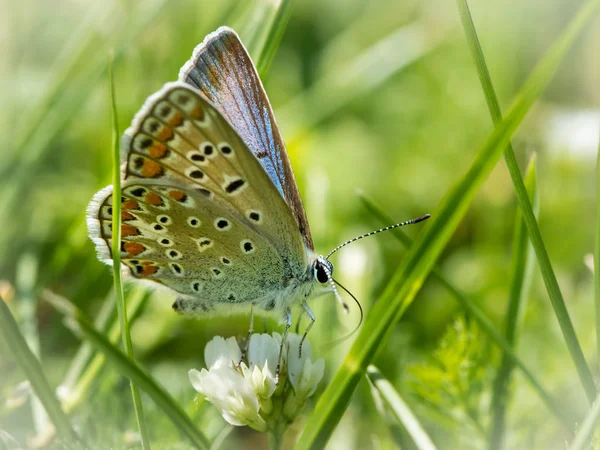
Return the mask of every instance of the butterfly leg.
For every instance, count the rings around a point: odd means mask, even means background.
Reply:
[[[310,322],[306,328],[302,338],[300,342],[299,349],[299,358],[301,357],[302,353],[302,347],[308,333],[312,327],[316,319],[314,314],[305,299],[302,302],[302,306],[305,313],[309,316],[310,320]]]
[[[253,328],[254,322],[254,314],[253,305],[251,305],[250,308],[250,323],[246,341],[243,349],[242,350],[242,354],[239,362],[238,363],[238,367],[247,355],[248,353],[249,345],[251,336],[254,330]]]
[[[281,368],[281,364],[283,351],[283,347],[287,338],[289,330],[292,324],[292,317],[291,310],[289,307],[285,309],[284,313],[285,323],[286,321],[285,329],[282,335],[279,352],[278,360],[276,370],[275,378],[277,387],[279,384],[279,377]]]
[[[300,327],[302,319],[303,316],[305,311],[303,310],[301,310],[300,315],[299,313],[298,319],[295,326],[295,333],[298,334],[299,334]]]

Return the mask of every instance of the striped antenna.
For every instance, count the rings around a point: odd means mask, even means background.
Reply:
[[[328,253],[325,259],[329,259],[331,255],[340,249],[347,245],[356,241],[379,233],[397,228],[403,226],[418,223],[427,219],[430,217],[430,214],[426,214],[426,215],[413,219],[400,223],[383,228],[361,235],[347,241],[338,246]]]
[[[348,305],[344,302],[340,295],[338,291],[331,272],[327,266],[327,264],[322,264],[322,266],[326,274],[330,284],[330,286],[335,296],[338,301],[342,306],[344,311],[344,313],[348,314],[349,313],[349,309]]]

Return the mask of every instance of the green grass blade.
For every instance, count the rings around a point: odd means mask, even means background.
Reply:
[[[60,98],[62,92],[67,89],[70,82],[75,75],[77,69],[87,57],[86,53],[90,50],[90,46],[96,36],[94,22],[98,21],[99,15],[114,14],[114,10],[108,11],[102,11],[103,5],[97,5],[73,32],[50,68],[50,81],[47,87],[36,104],[29,107],[27,113],[28,120],[24,122],[15,139],[16,154],[21,155],[37,130],[42,126],[48,112]]]
[[[127,314],[127,309],[124,298],[121,274],[120,248],[121,244],[121,188],[120,181],[121,177],[120,166],[120,135],[118,127],[118,119],[116,107],[113,66],[113,54],[111,53],[108,71],[112,136],[113,168],[113,205],[112,228],[113,232],[112,247],[114,290],[115,300],[120,324],[122,340],[126,355],[131,361],[135,361]],[[143,449],[151,450],[147,426],[145,422],[141,396],[132,378],[130,384],[134,408],[137,422],[140,432]]]
[[[585,418],[578,430],[574,440],[568,450],[585,450],[593,448],[595,447],[592,445],[588,445],[591,438],[594,432],[597,428],[600,417],[600,398],[597,398],[592,405],[587,416]]]
[[[600,0],[587,0],[565,30],[539,63],[519,93],[505,118],[496,128],[478,152],[470,168],[443,200],[401,263],[394,276],[366,319],[364,325],[344,362],[319,400],[313,413],[309,418],[297,445],[297,449],[323,448],[349,403],[354,390],[372,359],[414,298],[463,217],[476,193],[496,164],[498,159],[527,112],[551,79],[565,55],[586,24],[590,21],[600,4]]]
[[[66,373],[60,386],[69,392],[75,388],[83,373],[89,365],[94,356],[94,350],[90,343],[83,342],[71,360],[70,366]],[[94,326],[99,330],[104,333],[108,330],[112,321],[114,321],[116,305],[112,293],[104,301],[94,320]],[[55,295],[50,291],[46,291],[42,293],[42,298],[49,295]]]
[[[232,425],[228,424],[223,427],[223,428],[214,439],[212,444],[210,448],[210,450],[218,450],[221,446],[225,440],[231,433],[235,427]]]
[[[334,114],[355,98],[366,95],[386,82],[389,78],[423,58],[439,47],[445,36],[434,36],[425,26],[414,24],[396,30],[378,41],[341,67],[327,73],[320,79],[276,111],[278,122],[287,125],[286,141],[291,142],[303,135],[307,130],[316,126]]]
[[[37,323],[38,303],[37,288],[39,268],[39,256],[29,251],[28,250],[18,258],[15,277],[15,283],[16,297],[20,300],[17,304],[17,315],[19,322],[20,331],[33,355],[39,360],[41,360],[40,338]],[[52,428],[44,408],[37,397],[33,396],[30,403],[32,408],[33,430],[36,435],[42,435]]]
[[[62,406],[67,413],[71,412],[85,400],[88,392],[93,385],[105,364],[106,360],[103,354],[95,353],[95,348],[88,342],[83,342],[72,360],[72,364],[59,388],[65,389],[66,396],[62,400]],[[136,318],[151,293],[142,287],[137,287],[129,292],[127,303],[131,323]],[[94,327],[107,336],[111,343],[116,344],[120,337],[120,325],[116,317],[112,315],[112,321],[94,319]],[[45,290],[42,294],[42,298],[52,306],[62,303],[70,303],[67,299],[61,297],[49,290]],[[115,304],[114,299],[111,295],[104,304],[103,309],[110,303],[114,312]]]
[[[431,272],[432,277],[438,282],[456,299],[463,309],[469,313],[471,317],[503,351],[506,359],[519,368],[528,382],[549,410],[561,423],[568,432],[572,431],[574,420],[556,400],[542,387],[541,383],[514,351],[512,344],[504,338],[477,303],[457,288],[446,278],[438,267],[434,267]],[[368,210],[384,224],[395,223],[394,219],[388,216],[381,208],[375,204],[362,193],[360,197]],[[401,228],[397,228],[390,231],[405,247],[410,247],[412,241]]]
[[[269,69],[276,52],[283,37],[293,9],[293,0],[282,0],[279,5],[270,27],[259,56],[256,62],[258,72],[260,77],[264,79]]]
[[[106,359],[103,354],[96,353],[87,365],[85,370],[77,380],[77,382],[63,402],[65,410],[68,412],[72,410],[82,403],[86,398],[88,392],[92,386],[101,370],[105,365]],[[150,294],[146,291],[142,289],[137,289],[134,295],[130,295],[128,302],[128,310],[131,314],[130,318],[132,322],[137,316]],[[110,342],[116,344],[120,336],[120,327],[117,321],[115,320],[107,334]]]
[[[208,449],[210,445],[209,441],[196,427],[184,411],[165,389],[156,383],[150,375],[145,372],[142,368],[132,361],[105,337],[95,329],[90,319],[73,304],[58,296],[49,296],[45,298],[55,308],[65,315],[65,322],[68,327],[78,334],[82,334],[95,348],[105,356],[107,360],[121,375],[134,381],[138,387],[146,392],[162,410],[175,426],[189,438],[197,449]]]
[[[600,362],[600,142],[599,145],[597,160],[596,185],[596,201],[597,205],[596,218],[596,237],[594,253],[594,277],[595,299],[596,338],[597,344],[597,358]]]
[[[94,32],[95,28],[90,26],[90,33],[95,34],[90,41],[85,37],[85,48],[78,50],[74,60],[67,61],[64,68],[59,69],[58,73],[66,79],[60,79],[49,88],[50,101],[43,99],[39,105],[42,109],[38,111],[43,119],[37,127],[35,122],[26,124],[26,141],[12,152],[15,156],[7,167],[2,170],[3,180],[10,178],[10,183],[5,193],[0,199],[0,216],[5,217],[18,202],[20,197],[29,187],[29,174],[34,173],[42,165],[54,139],[64,130],[88,98],[90,94],[90,85],[100,81],[106,68],[105,54],[108,49],[108,41],[105,37],[110,35],[115,45],[117,55],[124,51],[137,36],[148,27],[153,20],[159,16],[164,6],[170,2],[159,0],[150,6],[145,3],[137,8],[132,21],[108,21],[109,25],[121,25],[118,27],[105,29],[102,36]]]
[[[533,268],[533,256],[522,214],[517,210],[515,225],[512,259],[511,287],[509,295],[509,302],[506,316],[505,333],[506,339],[511,346],[515,348],[529,290]],[[510,381],[514,364],[506,354],[503,356],[494,381],[492,399],[490,408],[492,419],[488,443],[490,449],[495,450],[501,449],[503,444],[505,424],[505,415],[510,393]],[[533,155],[526,173],[525,184],[536,214],[539,208],[537,189],[536,159]]]
[[[504,155],[530,239],[536,254],[545,285],[569,351],[577,370],[580,379],[590,403],[594,400],[596,393],[595,384],[590,370],[580,345],[562,295],[535,217],[512,147],[509,142]],[[468,7],[466,0],[457,0],[457,2],[468,43],[474,57],[479,76],[494,125],[502,121],[501,111],[494,90],[489,73]]]
[[[436,450],[436,447],[419,422],[417,418],[397,392],[394,387],[380,372],[375,366],[370,365],[367,370],[367,375],[370,382],[389,406],[393,413],[397,421],[401,423],[410,436],[415,446],[419,450]]]
[[[16,322],[3,298],[0,296],[0,333],[4,338],[7,347],[13,354],[17,363],[22,369],[25,375],[30,382],[33,389],[37,397],[43,405],[48,416],[56,428],[58,434],[65,441],[62,443],[72,448],[79,448],[76,444],[81,442],[78,436],[72,427],[70,421],[61,408],[59,403],[47,379],[44,374],[44,371],[39,361],[29,348]]]

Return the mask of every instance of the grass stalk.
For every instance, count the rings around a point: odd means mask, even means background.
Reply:
[[[39,263],[38,257],[30,252],[25,252],[19,259],[17,263],[16,278],[15,288],[19,301],[17,305],[18,309],[17,317],[19,317],[20,330],[29,348],[35,357],[41,360],[40,337],[38,331],[37,321],[38,301],[36,290],[36,286],[38,281]],[[31,403],[33,422],[33,427],[37,435],[43,434],[50,428],[50,424],[44,408],[37,397],[33,396],[31,399]]]
[[[583,422],[579,428],[575,437],[572,443],[569,447],[569,450],[585,450],[594,448],[594,444],[588,444],[594,432],[597,428],[600,417],[600,398],[597,398],[593,404]]]
[[[467,211],[472,200],[495,166],[504,149],[533,104],[550,81],[570,48],[585,26],[591,21],[600,5],[600,0],[587,0],[579,9],[574,17],[536,67],[518,94],[505,119],[500,122],[479,150],[467,172],[446,195],[403,260],[386,288],[366,319],[348,355],[316,405],[315,409],[309,418],[297,444],[298,449],[312,449],[323,448],[347,407],[357,385],[371,362],[421,288],[437,259],[445,248]]]
[[[367,370],[368,379],[373,388],[387,404],[393,413],[395,418],[404,428],[410,436],[415,446],[418,450],[436,450],[436,447],[421,425],[416,417],[394,387],[381,373],[375,366],[370,365]]]
[[[37,397],[43,405],[48,416],[56,428],[57,433],[63,439],[62,444],[70,448],[80,448],[81,441],[72,426],[69,419],[61,408],[52,388],[44,374],[44,371],[40,363],[28,346],[15,320],[3,298],[0,296],[0,333],[4,338],[7,348],[11,350],[15,358],[16,363],[20,366],[30,383]]]
[[[563,426],[566,431],[571,432],[574,423],[573,419],[542,385],[537,378],[515,352],[512,345],[496,328],[483,309],[471,298],[451,283],[443,274],[439,267],[434,267],[431,273],[432,277],[444,287],[487,335],[494,342],[501,348],[506,359],[520,369],[523,375],[533,389],[544,403],[547,408]],[[377,205],[363,194],[359,195],[368,210],[384,224],[395,223],[394,219],[390,217]],[[399,227],[390,231],[405,247],[409,248],[413,240]]]
[[[565,341],[578,373],[581,382],[590,403],[596,398],[596,390],[594,380],[578,340],[576,333],[555,275],[528,196],[512,146],[509,142],[505,150],[504,156],[514,187],[526,227],[536,255],[547,291]],[[469,46],[473,54],[479,77],[494,125],[497,125],[503,121],[499,105],[485,60],[467,4],[467,0],[456,0]]]
[[[51,303],[53,307],[65,315],[65,323],[74,332],[84,337],[101,353],[105,356],[107,361],[123,376],[127,377],[134,381],[138,387],[146,392],[177,428],[189,438],[196,448],[203,450],[210,448],[210,442],[197,428],[180,406],[165,389],[156,383],[152,377],[133,361],[132,361],[103,335],[96,330],[88,316],[67,300],[58,296],[47,296],[45,300]]]
[[[113,205],[112,228],[113,232],[112,249],[114,285],[114,293],[121,330],[121,335],[126,355],[131,361],[135,361],[127,314],[127,309],[124,299],[121,271],[120,251],[121,239],[121,221],[120,148],[120,136],[119,132],[114,83],[114,76],[113,69],[114,57],[111,52],[108,71],[109,79],[109,86],[112,138],[113,166]],[[131,390],[136,418],[140,432],[143,449],[150,450],[150,443],[147,426],[144,419],[143,408],[140,393],[133,380],[130,379]]]
[[[86,399],[89,390],[93,387],[98,375],[106,363],[106,357],[101,353],[97,353],[95,348],[88,342],[82,342],[60,387],[65,388],[67,394],[62,400],[62,406],[67,413],[71,413]],[[131,322],[136,318],[145,302],[149,296],[149,292],[142,288],[138,288],[129,292],[128,305],[129,318]],[[109,322],[95,318],[94,327],[107,336],[111,344],[116,344],[120,337],[120,325],[117,317],[113,316],[115,318]],[[42,298],[52,306],[69,303],[69,300],[46,289],[42,294]],[[109,301],[115,307],[114,299],[111,295],[103,305],[105,308]]]
[[[411,24],[398,29],[379,40],[342,66],[328,72],[321,78],[276,111],[279,123],[286,124],[288,145],[299,139],[310,129],[315,127],[330,117],[354,99],[368,94],[383,84],[393,76],[420,60],[440,46],[447,36],[432,35],[423,24]]]
[[[68,397],[80,379],[83,373],[89,365],[94,356],[94,350],[90,343],[84,342],[77,351],[71,361],[69,368],[66,373],[60,386],[69,392]],[[114,313],[116,308],[115,301],[111,292],[105,299],[94,320],[94,326],[102,332],[107,333],[110,323],[116,322]],[[48,290],[42,293],[42,298],[56,294]]]
[[[513,242],[511,284],[505,327],[505,336],[508,343],[515,349],[530,286],[533,264],[533,255],[522,215],[518,209],[515,222]],[[488,447],[492,450],[498,450],[502,448],[504,439],[506,410],[510,395],[510,383],[514,362],[504,353],[494,381],[490,410],[492,419],[488,439]],[[536,217],[539,207],[537,189],[536,159],[533,155],[526,173],[525,182]]]
[[[263,80],[265,78],[284,34],[293,10],[293,0],[281,0],[274,17],[257,60],[257,69],[260,76]]]
[[[597,354],[597,360],[600,361],[600,139],[599,144],[597,160],[596,177],[596,209],[597,207],[596,216],[596,235],[594,253],[594,283],[595,305],[596,336]]]

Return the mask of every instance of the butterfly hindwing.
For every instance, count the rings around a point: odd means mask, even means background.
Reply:
[[[125,183],[122,190],[122,219],[120,252],[121,260],[135,278],[158,282],[176,291],[184,300],[185,312],[206,312],[216,310],[224,306],[231,307],[256,299],[263,299],[269,291],[280,282],[280,274],[285,271],[284,263],[271,243],[260,234],[260,230],[244,223],[235,211],[226,209],[203,195],[180,186],[165,186],[156,181],[142,182],[136,180]],[[112,222],[113,198],[110,194],[98,201],[99,235],[110,249],[112,244]]]
[[[307,249],[314,248],[304,209],[285,146],[264,88],[250,57],[236,33],[230,28],[222,27],[210,35],[195,49],[192,57],[180,71],[179,79],[201,90],[206,96],[230,122],[249,148],[259,160],[273,182],[285,199],[292,212]]]
[[[169,83],[147,101],[123,139],[123,170],[121,246],[122,261],[134,277],[158,282],[171,288],[186,298],[184,310],[196,312],[216,309],[221,305],[239,304],[261,298],[279,282],[287,270],[297,272],[306,267],[306,253],[294,218],[282,197],[258,161],[223,116],[196,90],[181,83]],[[97,245],[101,258],[110,261],[112,207],[113,199],[111,189],[104,189],[96,195],[88,210],[90,234]]]

